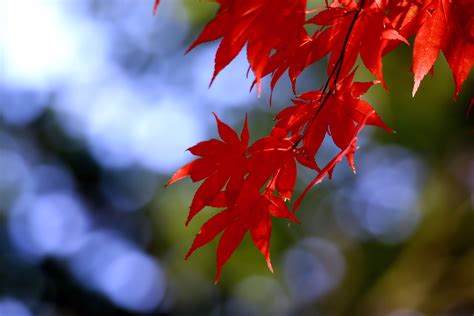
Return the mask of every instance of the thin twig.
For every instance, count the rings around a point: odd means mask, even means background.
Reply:
[[[305,129],[303,133],[294,144],[291,149],[295,149],[298,145],[303,139],[308,132],[314,122],[328,100],[331,94],[330,91],[334,91],[337,85],[344,61],[345,53],[349,39],[354,27],[357,20],[364,5],[365,0],[361,0],[359,3],[359,8],[355,12],[342,46],[340,55],[327,79],[323,88],[321,91],[321,96],[317,102],[320,104],[318,108],[308,124]],[[331,81],[334,75],[334,79],[332,85],[330,86]]]

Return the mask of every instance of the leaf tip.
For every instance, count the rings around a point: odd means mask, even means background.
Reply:
[[[271,261],[269,254],[266,258],[266,262],[269,270],[270,270],[271,273],[275,273],[274,272]]]
[[[257,83],[257,98],[260,98],[262,93],[262,85],[260,80],[258,78]]]
[[[288,224],[291,224],[289,223],[293,222],[297,224],[301,224],[300,222],[295,216],[293,212],[292,212],[290,213],[289,214],[289,220],[290,220]]]
[[[170,179],[162,186],[166,188],[167,187],[173,183],[174,183],[173,178]]]
[[[184,258],[185,261],[189,260],[188,259],[194,251],[194,246],[193,244],[186,254]]]
[[[153,15],[156,16],[158,8],[160,1],[161,0],[156,0],[154,6],[153,11]]]
[[[192,218],[191,214],[190,213],[186,220],[185,225],[186,227],[190,225],[189,224]]]
[[[420,81],[419,79],[415,79],[414,87],[413,88],[412,93],[412,97],[414,97],[420,85]]]

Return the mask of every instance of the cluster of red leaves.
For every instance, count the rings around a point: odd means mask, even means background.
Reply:
[[[372,85],[382,83],[387,90],[382,71],[382,57],[401,44],[410,45],[408,39],[414,37],[412,70],[415,80],[413,95],[424,76],[431,70],[440,52],[444,54],[453,73],[456,86],[456,98],[474,62],[474,7],[471,0],[335,0],[312,12],[306,11],[307,0],[214,0],[220,7],[214,19],[208,24],[189,50],[202,43],[222,39],[216,53],[214,74],[211,81],[247,46],[247,56],[259,93],[262,77],[271,76],[271,90],[287,71],[295,92],[293,104],[276,115],[276,123],[270,135],[256,141],[250,147],[247,117],[240,136],[230,127],[216,118],[219,134],[222,140],[213,139],[199,143],[188,150],[199,158],[178,170],[169,180],[168,185],[190,175],[194,182],[203,181],[197,190],[191,205],[187,223],[206,206],[223,209],[205,223],[196,237],[186,257],[221,234],[217,250],[217,282],[222,268],[248,231],[256,247],[265,257],[270,271],[270,240],[273,216],[298,222],[294,214],[308,190],[327,176],[331,176],[336,165],[345,157],[355,173],[354,156],[358,134],[365,125],[374,125],[391,132],[369,104],[361,98]],[[329,57],[327,82],[320,89],[296,94],[296,80],[305,69],[325,56]],[[286,203],[292,199],[296,180],[298,163],[315,171],[315,177],[296,201],[291,211]],[[318,166],[316,159],[322,143],[328,135],[341,151],[323,167]],[[354,82],[355,64],[359,55],[363,64],[378,80],[370,82]],[[306,25],[316,25],[316,29],[311,35]]]

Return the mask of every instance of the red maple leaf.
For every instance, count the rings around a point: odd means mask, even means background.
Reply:
[[[281,197],[277,197],[267,190],[263,194],[249,182],[245,182],[239,193],[237,200],[227,208],[215,215],[202,226],[200,231],[196,236],[191,247],[186,256],[187,258],[198,248],[210,242],[222,233],[217,249],[216,260],[217,265],[216,284],[218,280],[223,266],[229,259],[247,232],[249,232],[255,245],[261,253],[265,256],[269,270],[273,271],[270,258],[270,240],[272,227],[271,216],[290,219],[297,222],[291,213]]]
[[[214,72],[211,83],[222,69],[228,65],[238,54],[247,43],[247,55],[250,66],[255,76],[260,95],[260,82],[272,51],[284,49],[292,42],[295,35],[303,30],[305,16],[306,0],[275,0],[271,1],[265,0],[215,0],[221,6],[216,16],[205,28],[188,50],[189,51],[201,43],[216,40],[223,37],[216,54]]]
[[[306,195],[312,187],[324,180],[324,178],[332,173],[335,167],[343,158],[345,156],[354,152],[356,145],[358,135],[366,124],[368,124],[369,119],[377,114],[372,110],[367,112],[360,122],[359,121],[351,136],[350,141],[345,148],[344,148],[330,161],[326,165],[323,169],[319,171],[317,175],[308,185],[296,201],[293,207],[292,214],[295,214],[301,203]]]
[[[223,38],[216,53],[214,74],[211,83],[219,72],[236,57],[246,44],[248,61],[254,74],[259,93],[261,78],[271,74],[271,90],[287,70],[295,92],[297,77],[313,63],[329,55],[328,78],[322,88],[294,96],[293,105],[282,110],[276,117],[276,124],[269,135],[249,146],[249,134],[246,119],[240,136],[231,128],[216,117],[219,133],[222,140],[212,139],[193,146],[188,150],[198,158],[177,171],[167,185],[188,176],[194,181],[202,181],[193,199],[186,224],[206,206],[222,209],[204,224],[195,239],[186,257],[221,234],[216,255],[217,270],[216,283],[224,266],[248,231],[256,247],[265,257],[270,271],[270,240],[273,216],[297,221],[293,215],[310,189],[332,173],[336,165],[345,157],[355,173],[354,157],[358,135],[365,125],[372,125],[393,131],[385,125],[369,103],[360,98],[373,85],[380,82],[385,86],[382,70],[382,57],[410,37],[415,35],[412,71],[415,76],[415,92],[426,73],[432,69],[440,51],[444,53],[455,78],[457,96],[474,62],[474,8],[468,0],[333,0],[306,21],[306,0],[212,0],[220,5],[219,11],[187,51],[204,42]],[[285,203],[292,198],[297,175],[297,163],[313,169],[317,174],[296,201],[291,213]],[[328,135],[341,151],[320,169],[316,162],[321,144]],[[363,65],[379,80],[370,82],[354,82],[356,60],[360,55]],[[318,27],[311,36],[304,25],[312,24]]]
[[[319,25],[327,28],[317,36],[316,40],[322,43],[324,52],[330,52],[330,57],[328,71],[329,75],[341,62],[341,76],[344,77],[350,72],[354,65],[359,54],[364,64],[383,85],[386,86],[384,80],[382,72],[382,58],[387,46],[391,42],[404,42],[408,44],[407,40],[396,30],[389,19],[386,15],[387,7],[387,0],[370,0],[365,1],[363,7],[359,8],[358,3],[353,0],[349,1],[335,1],[328,7],[306,22],[309,23]]]
[[[223,141],[213,139],[202,142],[188,149],[194,155],[202,157],[191,162],[180,169],[173,175],[166,185],[171,184],[185,177],[190,176],[193,182],[204,180],[196,192],[191,205],[189,215],[186,224],[188,224],[193,217],[206,206],[212,206],[219,203],[222,198],[220,192],[227,183],[228,195],[231,193],[230,188],[235,187],[238,189],[246,171],[247,147],[249,140],[249,133],[246,119],[240,138],[233,129],[223,122],[215,114],[215,117],[218,127],[219,134]]]
[[[292,144],[290,140],[282,139],[280,135],[269,136],[258,141],[247,149],[249,138],[248,128],[246,119],[240,138],[234,130],[215,116],[218,127],[219,134],[223,141],[212,139],[200,143],[188,149],[192,154],[201,157],[191,162],[180,169],[173,175],[166,185],[176,182],[188,176],[194,181],[204,180],[196,192],[192,202],[186,225],[200,211],[207,206],[225,209],[215,215],[203,225],[186,256],[187,258],[198,248],[206,244],[222,233],[216,255],[217,267],[216,283],[218,281],[222,267],[226,263],[241,241],[245,234],[249,231],[255,245],[261,253],[265,256],[269,269],[272,270],[270,259],[271,216],[290,219],[297,222],[289,210],[284,201],[291,197],[296,179],[296,167],[291,148]],[[274,194],[275,189],[278,195]]]
[[[329,95],[318,90],[304,93],[294,100],[295,106],[285,109],[277,115],[278,122],[276,126],[285,129],[288,133],[297,134],[303,133],[303,145],[299,150],[298,159],[302,164],[319,171],[315,158],[324,139],[327,134],[331,135],[334,142],[339,148],[344,149],[351,143],[356,127],[356,123],[360,124],[365,118],[365,124],[381,127],[390,132],[394,131],[385,125],[369,103],[360,98],[369,88],[377,82],[352,82],[355,72],[353,72],[337,85],[335,91]],[[353,159],[353,151],[348,151],[346,155],[352,169],[355,170]],[[366,119],[367,113],[372,113]]]
[[[390,2],[386,0],[366,0],[364,8],[360,9],[355,1],[335,1],[305,23],[321,26],[312,36],[308,35],[304,29],[290,40],[294,41],[286,48],[277,51],[270,57],[262,76],[272,74],[271,91],[287,69],[295,94],[296,92],[296,79],[307,67],[321,59],[329,53],[331,57],[328,70],[328,75],[338,67],[338,63],[343,63],[340,76],[346,76],[355,64],[356,58],[360,55],[365,66],[385,85],[382,72],[382,57],[402,42],[408,44],[406,37],[411,36],[416,25],[413,18],[418,7],[416,4],[400,4],[401,0],[394,0]],[[344,50],[343,58],[341,58],[343,46]],[[390,14],[386,16],[387,9]]]
[[[455,99],[459,94],[463,83],[467,77],[474,63],[474,24],[473,20],[474,12],[474,7],[471,0],[430,0],[419,15],[421,15],[422,25],[417,34],[414,45],[412,70],[414,74],[414,78],[415,82],[413,90],[413,95],[415,95],[421,81],[427,73],[431,70],[441,50],[443,52],[452,71],[455,82]]]
[[[157,11],[160,1],[161,0],[155,0],[154,8],[153,10],[153,14],[156,15]]]

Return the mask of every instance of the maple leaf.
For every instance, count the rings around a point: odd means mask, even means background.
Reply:
[[[296,90],[296,79],[303,71],[306,68],[310,65],[321,59],[326,54],[318,54],[320,50],[315,47],[315,44],[319,43],[309,36],[307,32],[304,28],[301,28],[296,31],[294,36],[290,38],[286,46],[274,51],[265,64],[261,76],[264,77],[271,74],[272,79],[270,85],[271,91],[272,93],[278,81],[287,70],[292,86],[294,93]],[[258,82],[254,81],[251,88]]]
[[[188,149],[192,154],[201,157],[189,163],[177,171],[171,178],[166,185],[171,184],[188,176],[194,181],[204,180],[197,190],[192,202],[186,224],[200,211],[207,206],[225,209],[215,215],[202,226],[185,258],[187,258],[198,248],[208,243],[222,233],[216,254],[217,269],[216,282],[218,281],[223,265],[227,262],[247,232],[249,232],[256,247],[265,256],[269,269],[272,270],[270,256],[271,216],[288,219],[298,222],[289,210],[284,201],[291,197],[296,180],[296,167],[291,149],[292,141],[282,138],[282,133],[277,133],[259,140],[248,148],[249,138],[248,126],[246,117],[240,138],[233,129],[223,122],[214,113],[216,120],[221,140],[213,139],[199,143]],[[265,189],[261,192],[261,188],[266,185]],[[275,190],[278,195],[272,194]]]
[[[272,75],[271,92],[278,81],[287,70],[295,96],[293,104],[276,115],[276,123],[269,135],[258,140],[250,146],[247,117],[240,136],[215,115],[221,140],[213,139],[198,144],[188,149],[192,154],[199,157],[177,171],[166,185],[190,176],[193,181],[203,181],[197,190],[192,202],[186,224],[206,206],[222,209],[202,226],[186,256],[221,235],[217,248],[216,261],[217,266],[216,283],[219,278],[222,268],[232,255],[248,231],[255,246],[265,257],[271,271],[270,242],[273,216],[297,222],[294,215],[308,191],[326,177],[330,178],[336,165],[345,157],[355,173],[354,157],[358,135],[365,125],[374,125],[393,132],[380,118],[371,105],[361,98],[376,82],[385,85],[382,69],[382,57],[410,37],[416,34],[412,70],[415,76],[415,92],[426,73],[432,69],[440,51],[444,53],[455,78],[457,96],[473,64],[474,9],[469,0],[334,0],[306,21],[306,0],[212,0],[220,5],[219,11],[187,51],[204,42],[223,38],[216,53],[214,74],[211,83],[222,69],[228,65],[247,44],[247,57],[255,78],[252,87],[256,84],[260,94],[262,77]],[[296,95],[296,80],[303,70],[329,54],[328,79],[321,89]],[[291,213],[285,203],[292,198],[297,176],[297,163],[315,170],[316,175],[296,201]],[[316,160],[322,143],[328,134],[341,151],[320,169]],[[368,82],[354,82],[354,65],[359,55],[366,68],[379,80]],[[304,24],[315,24],[319,28],[310,36]],[[155,10],[160,2],[155,1]]]
[[[302,193],[298,198],[295,203],[292,210],[292,214],[295,214],[297,210],[300,206],[302,201],[311,188],[322,181],[323,181],[326,176],[330,176],[333,171],[335,167],[344,157],[353,152],[356,145],[358,135],[366,124],[368,124],[369,119],[374,117],[376,114],[374,110],[369,110],[365,115],[362,120],[358,123],[351,136],[350,142],[330,161],[326,165],[308,185]]]
[[[452,71],[455,82],[455,98],[457,98],[461,89],[463,83],[467,77],[474,63],[474,24],[472,18],[474,15],[474,7],[471,0],[431,0],[421,13],[422,17],[422,25],[417,34],[414,45],[412,70],[414,74],[414,81],[413,94],[414,96],[419,87],[421,81],[427,73],[431,70],[441,50],[443,52]]]
[[[251,68],[255,76],[259,94],[261,90],[261,79],[272,51],[285,49],[295,36],[295,32],[301,32],[304,28],[306,0],[275,0],[271,1],[265,0],[215,0],[221,6],[213,20],[205,27],[203,31],[190,47],[188,51],[202,43],[223,38],[216,52],[214,73],[211,80],[211,84],[220,71],[228,65],[238,54],[247,43],[247,57]]]
[[[156,15],[158,9],[159,3],[160,5],[160,0],[155,0],[154,8],[153,10],[153,14]]]
[[[365,124],[381,127],[388,131],[393,132],[380,118],[369,103],[360,98],[369,88],[379,82],[352,82],[355,72],[353,72],[338,84],[335,91],[331,95],[324,94],[320,91],[312,91],[301,94],[294,102],[295,106],[285,109],[277,115],[278,122],[276,126],[283,128],[289,133],[303,133],[303,146],[298,149],[300,155],[296,156],[300,163],[316,170],[320,170],[317,166],[315,158],[326,135],[330,135],[337,146],[342,149],[346,148],[352,140],[355,128],[368,114],[373,113],[366,119]],[[353,160],[353,151],[348,151],[346,155],[350,166],[355,171]],[[327,98],[325,103],[320,102]]]
[[[307,67],[320,60],[327,54],[331,54],[328,75],[342,62],[341,75],[346,76],[353,66],[359,54],[364,64],[382,83],[386,89],[382,71],[382,57],[402,42],[409,44],[406,38],[414,33],[417,25],[414,18],[418,8],[417,3],[401,4],[402,0],[382,1],[366,0],[367,5],[363,9],[359,9],[356,1],[335,1],[305,23],[319,25],[320,29],[310,36],[303,30],[290,40],[294,41],[285,49],[277,51],[270,57],[262,76],[272,74],[271,91],[287,69],[292,84],[293,90],[296,94],[296,79]],[[387,17],[385,14],[388,9],[390,13]],[[354,17],[358,10],[360,16]],[[342,61],[338,60],[343,53]],[[344,53],[341,51],[345,45]]]
[[[382,58],[389,42],[395,42],[398,44],[402,42],[408,43],[405,37],[400,34],[394,27],[386,15],[386,10],[387,0],[361,1],[359,4],[354,1],[345,1],[341,3],[334,1],[330,6],[306,22],[308,23],[328,27],[317,36],[316,41],[322,42],[325,47],[321,48],[325,52],[330,52],[330,57],[328,70],[328,74],[332,73],[334,69],[341,63],[340,75],[344,77],[350,72],[354,65],[359,54],[366,68],[386,87],[383,76],[382,69]]]
[[[222,233],[217,249],[216,258],[217,269],[216,276],[216,283],[218,282],[222,268],[229,259],[248,231],[249,231],[253,242],[257,248],[265,257],[269,269],[273,272],[270,256],[270,240],[272,227],[271,216],[289,219],[298,222],[291,213],[283,200],[267,191],[261,194],[257,188],[247,182],[242,188],[236,202],[226,209],[216,214],[203,225],[200,231],[196,236],[191,247],[186,255],[186,259],[197,249],[210,242]]]
[[[238,188],[243,179],[246,168],[246,152],[249,140],[249,134],[248,130],[247,119],[245,121],[240,138],[234,130],[222,121],[214,113],[217,124],[219,134],[223,141],[213,139],[199,143],[188,149],[193,155],[200,156],[201,158],[194,160],[178,170],[165,185],[171,184],[188,176],[190,176],[193,182],[204,180],[197,190],[190,207],[190,211],[186,223],[187,225],[192,218],[206,206],[212,206],[219,202],[222,197],[220,193],[223,187],[228,183],[229,188],[234,186]]]
[[[411,0],[390,0],[386,5],[388,12],[387,16],[393,26],[403,37],[407,39],[416,34],[420,27],[423,21],[422,16],[419,12],[422,11],[424,6],[423,1]],[[384,55],[391,51],[399,45],[399,43],[394,41],[390,41],[383,52]]]
[[[287,160],[293,157],[292,147],[294,144],[292,140],[286,137],[283,130],[273,129],[272,134],[256,141],[253,145],[249,147],[249,153],[251,154],[249,166],[250,175],[248,180],[250,181],[259,187],[263,186],[271,176],[278,172],[287,162]]]

